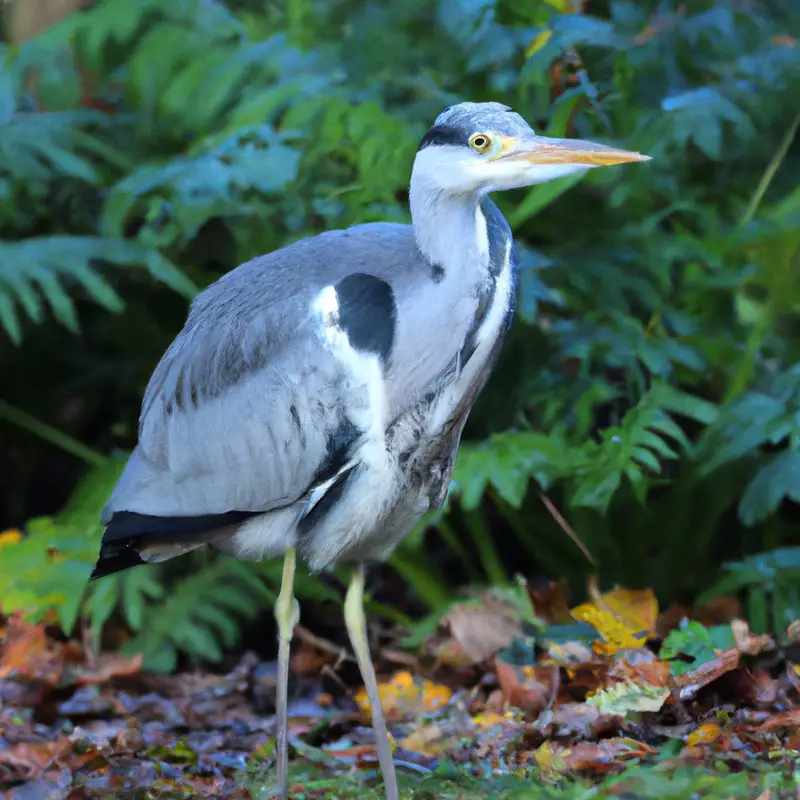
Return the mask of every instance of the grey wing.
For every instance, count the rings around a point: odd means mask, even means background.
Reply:
[[[352,444],[343,425],[342,366],[321,344],[309,313],[286,314],[280,322],[267,314],[253,316],[244,322],[230,311],[215,320],[197,306],[154,372],[144,398],[137,445],[104,512],[104,522],[121,510],[156,517],[192,517],[268,511],[294,504],[321,479]]]

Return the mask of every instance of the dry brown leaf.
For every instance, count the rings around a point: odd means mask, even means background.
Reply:
[[[65,738],[54,742],[22,742],[0,750],[0,762],[19,769],[24,772],[27,778],[37,778],[45,768],[57,759],[67,754],[72,748],[72,743]]]
[[[497,676],[505,703],[531,714],[537,714],[547,707],[550,695],[553,672],[552,668],[521,667],[510,665],[497,658],[495,662]]]
[[[518,609],[505,600],[490,592],[485,592],[479,604],[466,602],[454,605],[442,619],[442,623],[449,632],[450,639],[437,649],[436,655],[439,662],[448,666],[460,667],[480,663],[494,656],[522,633],[522,623]]]
[[[740,654],[736,647],[729,650],[720,652],[717,657],[671,679],[670,684],[673,691],[673,697],[679,700],[687,700],[695,696],[699,690],[725,673],[734,669],[738,666]]]
[[[103,684],[115,678],[131,677],[140,673],[142,668],[143,658],[142,654],[136,654],[129,659],[118,653],[103,653],[98,658],[96,662],[91,668],[87,667],[80,668],[75,670],[75,677],[77,685],[90,685]]]
[[[63,659],[62,650],[47,638],[44,624],[34,624],[23,619],[21,615],[15,614],[11,618],[6,630],[0,660],[0,680],[14,674],[26,680],[34,680],[52,686],[59,682],[63,669]]]
[[[542,732],[546,735],[552,735],[557,738],[573,740],[582,739],[591,739],[617,732],[622,724],[623,720],[619,715],[602,714],[596,706],[586,703],[564,703],[554,709],[547,726]]]
[[[660,687],[665,687],[669,684],[670,676],[670,667],[668,663],[657,659],[649,650],[636,649],[638,650],[619,651],[613,658],[608,673],[608,678],[612,680],[626,681]]]
[[[787,729],[800,728],[800,706],[786,711],[775,714],[758,728],[759,731],[765,731],[777,729]]]
[[[567,582],[563,580],[554,581],[541,588],[531,589],[531,600],[537,616],[541,618],[551,625],[568,623],[572,621],[567,596]]]
[[[657,752],[644,743],[628,738],[621,737],[603,740],[597,743],[581,742],[571,747],[546,742],[533,754],[536,761],[544,773],[560,773],[576,771],[592,771],[600,773],[606,772],[622,762],[652,754]]]
[[[743,654],[753,656],[774,650],[776,647],[776,641],[770,635],[755,635],[750,630],[749,624],[744,619],[734,619],[730,623],[737,649]]]

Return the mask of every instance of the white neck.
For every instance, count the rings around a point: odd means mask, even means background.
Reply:
[[[474,269],[481,272],[487,271],[489,262],[489,245],[485,218],[479,206],[480,196],[477,192],[451,193],[440,188],[421,171],[414,169],[410,186],[410,207],[415,237],[420,250],[432,264],[440,266],[446,273]]]

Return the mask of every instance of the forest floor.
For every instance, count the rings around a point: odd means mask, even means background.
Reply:
[[[769,636],[752,634],[730,603],[699,610],[672,609],[660,614],[652,593],[616,590],[568,610],[559,584],[535,594],[528,609],[513,593],[492,591],[451,607],[444,617],[419,632],[413,649],[383,638],[376,651],[384,709],[390,722],[404,796],[416,798],[626,798],[630,800],[708,798],[800,799],[800,638],[794,624],[780,646]],[[0,622],[0,799],[45,800],[92,798],[269,798],[274,788],[274,716],[275,664],[245,652],[227,673],[196,668],[167,676],[143,672],[140,657],[128,659],[114,652],[93,653],[86,642],[56,636],[44,625],[15,616]],[[293,798],[381,798],[368,705],[347,652],[303,629],[294,647],[290,734],[292,753],[291,790]]]

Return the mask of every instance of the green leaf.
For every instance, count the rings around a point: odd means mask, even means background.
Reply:
[[[724,633],[717,631],[713,637],[710,631],[700,623],[684,618],[677,629],[671,631],[664,641],[659,655],[661,659],[669,661],[671,670],[674,675],[680,675],[700,665],[716,658],[715,648],[719,649],[719,643],[723,643],[729,647],[733,645],[733,636],[729,626],[720,626],[727,629],[729,638],[725,638]],[[679,660],[679,656],[689,657],[690,661]]]
[[[785,499],[800,503],[800,451],[788,450],[770,458],[766,464],[760,468],[745,490],[738,507],[740,520],[747,526],[752,526],[764,520],[776,511]]]

